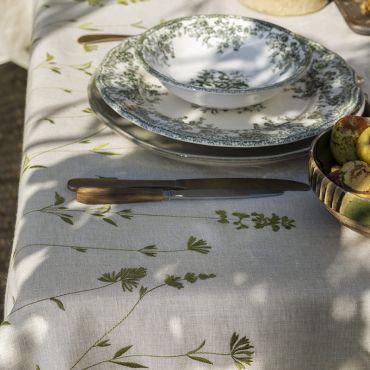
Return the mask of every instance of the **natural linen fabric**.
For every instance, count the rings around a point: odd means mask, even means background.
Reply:
[[[269,166],[250,168],[229,168],[187,164],[165,159],[145,150],[114,134],[95,118],[88,106],[86,91],[90,75],[114,43],[81,46],[75,40],[85,33],[139,33],[163,20],[196,13],[226,13],[262,17],[240,5],[237,1],[196,0],[40,1],[35,2],[33,47],[29,78],[23,164],[16,231],[7,287],[5,320],[0,330],[0,368],[21,370],[117,369],[145,367],[157,370],[235,369],[244,367],[259,370],[364,370],[370,368],[370,247],[368,239],[341,226],[330,216],[312,192],[290,192],[278,197],[238,200],[208,201],[185,201],[100,207],[89,207],[77,203],[65,186],[69,178],[102,176],[134,179],[239,176],[279,177],[307,181],[307,159],[303,158]],[[363,89],[369,93],[369,39],[352,33],[347,27],[333,3],[318,13],[298,18],[263,17],[322,43],[343,56],[365,80]]]

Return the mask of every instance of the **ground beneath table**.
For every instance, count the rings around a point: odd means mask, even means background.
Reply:
[[[27,71],[13,63],[6,63],[0,66],[0,169],[0,263],[0,316],[2,319],[3,314],[6,280],[14,230],[17,203],[18,187],[21,158],[25,100]]]

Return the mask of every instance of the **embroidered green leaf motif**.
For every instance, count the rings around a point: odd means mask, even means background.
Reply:
[[[42,120],[47,121],[52,124],[55,124],[55,122],[52,118],[48,117],[47,117]]]
[[[117,155],[117,153],[116,153],[105,151],[100,150],[103,149],[110,143],[103,143],[105,144],[100,144],[89,150],[94,153],[108,156]]]
[[[54,56],[51,54],[47,52],[46,55],[46,61],[49,62],[53,60],[54,60]]]
[[[109,339],[104,339],[106,340],[102,340],[95,345],[97,347],[106,347],[112,345],[109,343]]]
[[[252,221],[256,224],[253,226],[257,229],[260,229],[269,226],[273,229],[272,230],[276,232],[280,229],[280,217],[274,213],[273,212],[270,218],[261,213],[257,213],[253,212],[252,215]]]
[[[111,360],[109,362],[123,366],[130,368],[148,368],[148,367],[137,363],[129,362],[123,362]]]
[[[120,272],[116,274],[116,272],[114,271],[110,273],[105,273],[100,277],[98,279],[99,281],[112,283],[116,282],[120,280],[121,274]]]
[[[73,249],[79,252],[84,253],[87,251],[87,248],[81,247],[70,247]]]
[[[278,231],[280,228],[279,223],[280,225],[280,219],[281,221],[280,217],[273,213],[271,218],[270,219],[271,226],[273,230],[274,231]]]
[[[209,278],[214,278],[217,276],[214,274],[207,274],[201,273],[198,275],[199,279],[204,280],[211,279]]]
[[[117,227],[118,226],[113,220],[109,218],[103,217],[102,220],[109,224],[110,224]]]
[[[129,220],[133,218],[132,211],[131,209],[126,209],[122,210],[116,213],[121,217],[126,219],[130,219]]]
[[[218,222],[222,224],[227,224],[229,223],[226,211],[224,210],[216,210],[215,212],[219,217]]]
[[[138,252],[139,252],[147,256],[152,257],[156,257],[157,253],[157,249],[156,245],[149,245],[145,247],[138,250]]]
[[[93,31],[101,31],[101,29],[99,28],[93,27],[93,23],[89,22],[85,22],[87,23],[82,23],[77,27],[84,30]]]
[[[65,309],[63,303],[58,299],[54,297],[50,298],[50,300],[56,303],[58,307],[59,308],[64,311],[65,311]]]
[[[76,66],[77,69],[83,71],[91,67],[92,66],[92,62],[90,61],[85,63],[84,63],[80,65]]]
[[[203,254],[208,254],[211,248],[211,247],[207,245],[207,242],[201,239],[197,240],[194,236],[191,236],[188,241],[187,244],[188,251],[189,250],[194,251]]]
[[[100,217],[100,218],[103,217],[103,214],[99,212],[98,208],[93,208],[91,209],[87,208],[85,212],[93,216]]]
[[[167,275],[164,281],[167,285],[175,288],[180,289],[184,288],[184,286],[181,282],[181,277],[176,277],[172,275]]]
[[[250,340],[247,338],[245,336],[239,339],[239,335],[234,332],[230,340],[230,353],[236,367],[239,370],[245,369],[245,365],[251,365],[253,361],[253,356],[254,352],[250,351],[254,347],[250,344]]]
[[[11,325],[10,322],[6,321],[2,321],[0,325],[1,326],[7,326]]]
[[[69,224],[72,225],[74,224],[72,218],[72,216],[66,215],[62,216],[64,215],[58,215],[63,222],[64,220],[64,222]]]
[[[57,192],[55,192],[54,199],[54,204],[55,206],[63,204],[65,202],[65,198],[64,198]]]
[[[205,363],[213,365],[213,363],[209,360],[205,358],[197,356],[189,355],[186,356],[190,358],[190,359],[204,363]]]
[[[281,224],[285,229],[289,230],[295,227],[296,227],[294,223],[295,223],[295,220],[291,219],[290,220],[287,216],[283,216],[281,219]]]
[[[192,354],[196,353],[202,348],[203,348],[206,342],[206,340],[203,340],[203,341],[197,348],[193,350],[188,352],[187,354]]]
[[[101,4],[101,0],[87,0],[88,4],[92,6],[100,5]]]
[[[36,370],[41,370],[39,366],[40,365],[36,365]]]
[[[89,144],[91,141],[87,139],[83,140],[82,140],[78,143],[85,144]]]
[[[50,67],[50,70],[58,74],[61,74],[61,71],[59,67],[53,66],[55,67]]]
[[[47,168],[47,166],[41,165],[33,165],[28,168],[32,169],[36,169],[37,168],[42,169]]]
[[[93,110],[89,107],[85,107],[87,108],[83,109],[83,112],[86,113],[93,113]]]
[[[85,2],[90,6],[103,6],[102,0],[74,0],[77,2],[81,2],[79,3]]]
[[[246,219],[250,218],[250,215],[249,215],[245,213],[237,212],[233,212],[232,215],[238,219],[232,223],[237,226],[236,230],[246,229],[250,227],[243,223],[243,220]]]
[[[68,89],[63,89],[64,92],[68,93],[72,93],[72,90]]]
[[[83,45],[83,49],[87,52],[91,52],[97,50],[98,46],[94,44],[90,44],[86,43]]]
[[[147,29],[147,27],[143,26],[143,21],[142,20],[135,23],[130,24],[130,26],[141,29]]]
[[[140,268],[125,268],[121,269],[120,274],[121,282],[123,291],[129,290],[127,291],[132,292],[133,289],[137,287],[140,280],[146,276],[146,269],[142,267],[138,267]]]
[[[114,354],[113,359],[115,359],[121,356],[128,351],[129,351],[130,348],[132,348],[132,345],[131,345],[124,347],[119,350]]]
[[[23,166],[28,166],[28,165],[30,161],[28,155],[25,155],[23,163]]]
[[[30,160],[27,154],[24,157],[22,165],[22,169],[21,173],[23,174],[29,167]]]
[[[117,4],[124,5],[129,5],[129,3],[135,4],[136,3],[147,1],[149,0],[116,0]]]
[[[96,208],[96,211],[101,214],[107,213],[111,210],[111,206],[112,205],[109,204]]]
[[[190,283],[195,283],[198,279],[198,277],[193,273],[192,273],[189,272],[185,274],[184,279]]]
[[[148,290],[148,288],[143,286],[141,286],[139,292],[140,298],[144,296]]]
[[[233,212],[232,216],[236,219],[231,222],[235,225],[237,230],[246,229],[250,227],[247,222],[255,224],[253,226],[257,229],[262,229],[266,227],[270,227],[274,232],[279,231],[281,227],[289,230],[295,227],[295,221],[285,216],[280,217],[273,212],[270,218],[261,213],[252,212],[251,215],[241,212]],[[228,216],[226,211],[222,210],[218,210],[214,212],[218,215],[218,222],[224,224],[230,223]]]

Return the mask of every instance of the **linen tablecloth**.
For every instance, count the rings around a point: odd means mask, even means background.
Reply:
[[[114,134],[95,118],[88,104],[86,90],[91,74],[114,43],[81,46],[76,41],[79,36],[88,33],[122,33],[137,34],[162,21],[190,14],[211,13],[241,14],[272,21],[319,42],[343,56],[364,80],[364,91],[370,93],[369,38],[351,32],[333,3],[317,13],[301,17],[282,18],[265,16],[247,9],[234,0],[183,0],[51,1],[39,0],[34,3],[34,26],[32,56],[30,65],[24,138],[24,149],[16,230],[7,286],[5,319],[0,329],[0,369],[45,370],[143,368],[167,370],[184,369],[242,369],[244,365],[257,370],[283,369],[302,370],[364,370],[370,368],[370,247],[368,239],[340,226],[327,212],[312,192],[297,192],[269,198],[195,202],[191,201],[138,204],[126,206],[84,206],[73,201],[74,195],[65,188],[68,179],[76,177],[115,177],[133,179],[170,179],[191,177],[254,176],[288,178],[307,182],[307,157],[265,167],[246,168],[211,167],[182,163],[159,157]]]

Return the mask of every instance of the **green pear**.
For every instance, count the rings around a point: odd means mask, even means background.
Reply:
[[[343,164],[349,161],[353,161],[359,159],[356,145],[359,138],[363,131],[370,127],[370,120],[364,117],[356,116],[345,116],[336,122],[332,130],[331,136],[330,147],[332,153],[334,157],[339,164]]]

